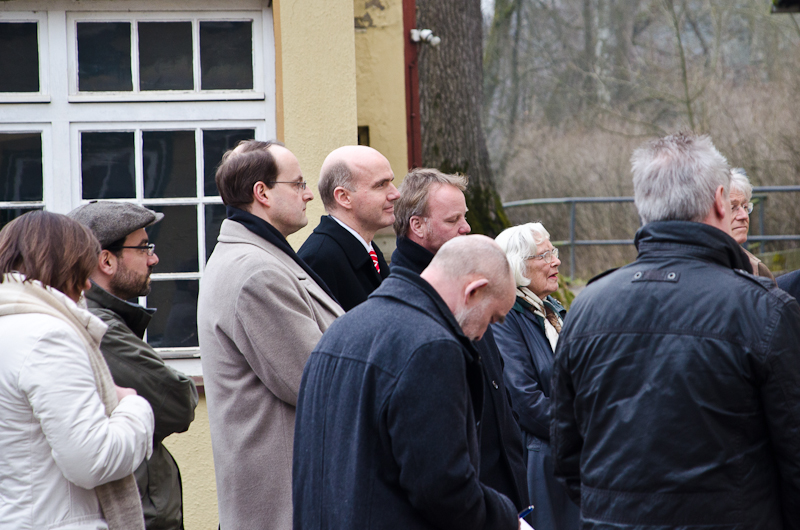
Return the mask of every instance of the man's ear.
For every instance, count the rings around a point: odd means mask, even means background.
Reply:
[[[714,207],[716,216],[721,219],[725,217],[727,213],[731,211],[730,198],[726,199],[724,191],[724,187],[720,185],[716,190],[715,195]]]
[[[109,276],[116,274],[118,267],[118,257],[111,251],[104,249],[102,249],[98,258],[98,266],[97,270],[104,275]]]
[[[334,199],[337,204],[342,208],[348,210],[352,209],[352,198],[351,191],[343,187],[339,186],[334,189],[333,194]]]
[[[257,181],[253,186],[253,193],[254,201],[266,207],[270,207],[271,196],[269,192],[271,190],[261,181]]]
[[[470,305],[479,297],[479,294],[483,292],[483,288],[489,284],[489,280],[485,278],[481,278],[471,282],[467,284],[464,290],[464,299],[463,301],[466,307]]]
[[[424,222],[423,218],[418,216],[412,216],[409,220],[409,228],[416,237],[420,239],[424,239],[426,230],[425,232]]]

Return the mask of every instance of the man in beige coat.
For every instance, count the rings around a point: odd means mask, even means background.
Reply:
[[[221,529],[290,529],[292,525],[291,473],[296,400],[304,365],[323,332],[343,312],[322,280],[294,253],[285,238],[307,224],[305,205],[314,197],[304,180],[296,157],[281,144],[251,140],[226,153],[216,175],[216,183],[228,214],[201,282],[198,304],[198,330],[215,466]]]

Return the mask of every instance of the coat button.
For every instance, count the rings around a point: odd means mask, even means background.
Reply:
[[[499,387],[497,383],[493,379],[492,384],[493,385],[495,389],[499,389]]]

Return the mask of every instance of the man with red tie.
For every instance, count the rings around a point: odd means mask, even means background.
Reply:
[[[377,231],[394,223],[394,202],[401,196],[393,183],[394,175],[388,160],[376,150],[366,146],[344,146],[335,150],[328,155],[323,164],[319,182],[319,192],[328,216],[322,216],[320,223],[302,246],[298,254],[326,283],[342,307],[347,311],[366,300],[369,295],[389,274],[389,268],[373,238]]]

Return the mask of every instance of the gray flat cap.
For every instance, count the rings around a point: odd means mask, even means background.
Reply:
[[[165,215],[131,203],[103,201],[92,201],[69,212],[67,216],[76,220],[91,230],[100,242],[101,247],[105,248],[116,241],[124,238],[131,233],[142,228],[148,227],[162,220]]]

